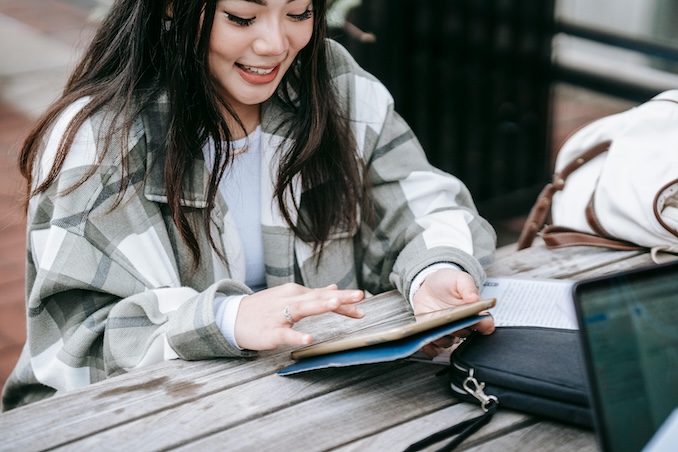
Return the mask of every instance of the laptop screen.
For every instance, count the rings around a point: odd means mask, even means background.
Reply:
[[[601,446],[606,451],[640,451],[678,404],[678,262],[578,282],[574,287],[574,296],[595,412],[596,426]]]

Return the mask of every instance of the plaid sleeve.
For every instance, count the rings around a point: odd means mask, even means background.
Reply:
[[[372,186],[376,206],[377,224],[373,227],[363,224],[361,234],[364,249],[363,276],[366,286],[375,291],[394,285],[402,294],[407,294],[413,278],[423,269],[438,262],[448,262],[456,264],[472,275],[479,287],[486,276],[482,267],[493,260],[497,236],[490,224],[479,215],[467,188],[459,179],[432,166],[412,130],[394,109],[394,102],[390,94],[380,82],[360,68],[345,50],[334,44],[334,60],[340,75],[335,79],[350,112],[359,148],[367,164],[369,182]]]
[[[483,267],[493,260],[496,241],[495,232],[488,222],[479,216],[466,186],[459,179],[430,166],[418,142],[404,120],[390,106],[373,151],[368,156],[368,168],[370,180],[373,185],[378,213],[379,223],[373,233],[368,255],[373,260],[383,259],[392,269],[389,275],[391,281],[401,293],[408,295],[411,283],[417,274],[425,268],[438,262],[448,262],[456,264],[473,276],[479,288],[485,277]],[[383,253],[379,243],[384,237],[390,242],[392,253]]]
[[[209,253],[194,273],[186,271],[187,253],[168,226],[169,220],[160,205],[146,198],[143,191],[145,151],[143,139],[134,140],[125,172],[118,155],[100,159],[96,154],[97,141],[90,120],[79,132],[58,179],[48,190],[31,200],[28,219],[28,239],[29,257],[27,278],[28,344],[30,351],[30,370],[38,382],[58,390],[76,388],[139,367],[176,357],[190,360],[229,356],[248,356],[250,352],[237,350],[224,338],[215,322],[212,304],[216,291],[227,295],[249,293],[245,286],[231,280],[215,281]],[[97,170],[74,190],[64,191],[93,168]],[[130,181],[124,196],[118,197],[123,177]],[[210,249],[201,235],[203,249]]]

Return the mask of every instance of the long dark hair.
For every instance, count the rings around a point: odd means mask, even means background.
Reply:
[[[60,98],[43,116],[26,140],[19,159],[20,170],[28,182],[28,198],[47,190],[57,177],[77,131],[88,117],[104,108],[113,107],[122,128],[108,135],[105,148],[111,143],[113,133],[129,134],[135,116],[162,93],[167,93],[170,104],[170,121],[166,139],[165,178],[169,210],[182,238],[191,251],[197,265],[201,255],[198,239],[180,201],[184,182],[196,160],[196,155],[210,139],[214,142],[216,156],[206,194],[207,207],[203,212],[203,221],[208,234],[211,211],[215,203],[219,179],[223,176],[231,155],[229,144],[233,135],[222,112],[227,111],[244,131],[244,126],[233,110],[215,88],[209,72],[209,41],[217,1],[117,0],[104,20],[85,54],[74,70]],[[283,79],[274,100],[295,116],[295,120],[285,125],[285,134],[296,143],[282,158],[275,191],[276,200],[287,222],[297,235],[321,251],[324,243],[336,228],[356,230],[361,215],[368,215],[369,199],[363,179],[363,168],[347,118],[340,113],[327,66],[326,0],[313,0],[314,28],[312,38]],[[92,99],[69,125],[49,174],[37,187],[32,187],[32,176],[42,139],[61,112],[71,103],[85,95]],[[299,175],[305,192],[303,215],[299,205],[288,205],[286,195],[293,190],[293,180]],[[124,165],[127,149],[121,149]],[[215,241],[209,236],[212,247],[216,249]],[[126,187],[120,186],[120,197]],[[94,173],[94,168],[81,182]]]

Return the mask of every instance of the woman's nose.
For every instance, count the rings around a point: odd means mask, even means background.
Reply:
[[[285,51],[287,43],[287,38],[284,25],[277,23],[270,23],[263,27],[262,28],[261,32],[254,42],[253,47],[255,52],[260,55],[280,55]]]

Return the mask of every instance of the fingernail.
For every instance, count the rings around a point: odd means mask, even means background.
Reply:
[[[328,299],[327,306],[332,309],[339,307],[339,301],[337,298],[333,298],[329,300]]]
[[[357,308],[356,313],[358,316],[363,317],[365,315],[365,311],[361,308]]]
[[[363,292],[361,291],[354,291],[354,292],[352,295],[352,299],[357,301],[363,298]]]

